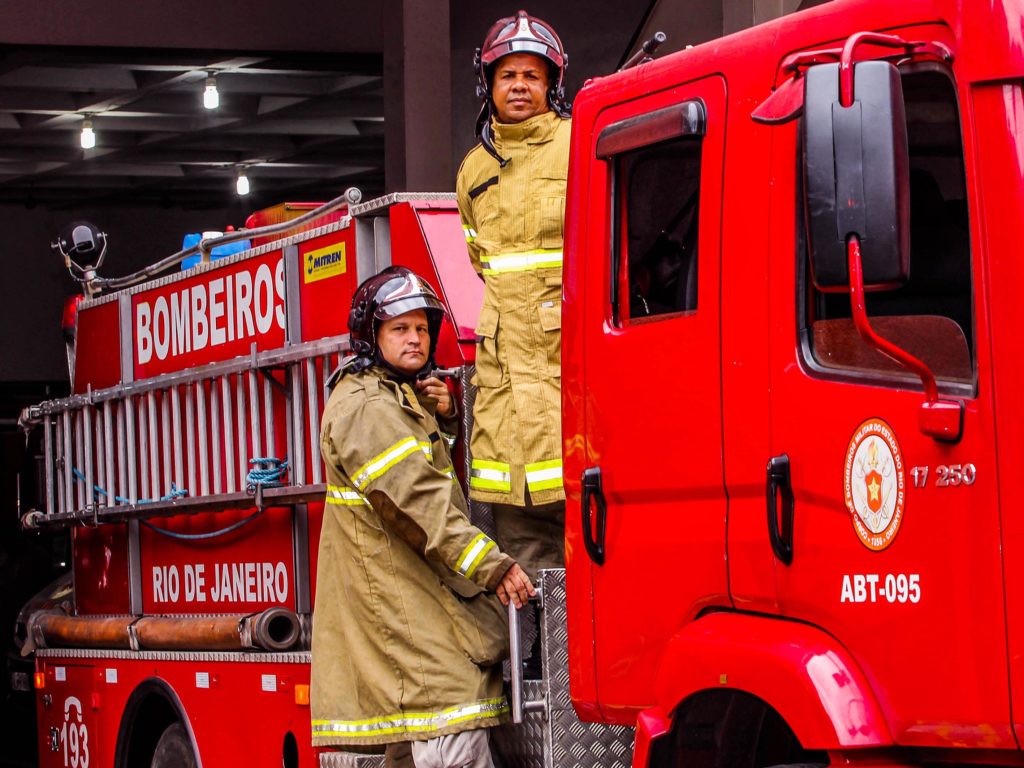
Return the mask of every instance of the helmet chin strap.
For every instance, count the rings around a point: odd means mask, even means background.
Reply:
[[[486,95],[477,120],[477,132],[485,151],[496,159],[502,168],[508,164],[509,160],[502,157],[497,151],[494,145],[491,124],[492,108],[491,97]]]
[[[345,370],[350,373],[359,373],[374,366],[382,368],[388,373],[388,377],[400,383],[413,383],[425,374],[429,373],[436,366],[433,358],[428,359],[422,368],[412,373],[408,373],[400,370],[384,359],[380,353],[379,349],[375,349],[371,354],[358,354],[345,363]]]

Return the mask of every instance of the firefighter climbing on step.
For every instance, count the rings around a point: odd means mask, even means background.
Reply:
[[[470,498],[492,504],[498,542],[534,579],[539,568],[563,567],[564,495],[562,480],[560,413],[560,338],[563,226],[570,130],[570,108],[564,97],[563,80],[567,58],[556,32],[546,23],[520,10],[516,16],[500,19],[492,26],[476,56],[477,92],[483,101],[477,127],[480,142],[465,157],[457,178],[458,203],[471,260],[486,286],[477,329],[474,423],[471,439]]]
[[[430,370],[445,309],[430,286],[405,267],[391,267],[365,281],[354,294],[349,324],[354,355],[334,374],[321,425],[321,447],[328,483],[319,555],[312,649],[312,729],[314,745],[364,748],[385,743],[391,765],[414,762],[417,768],[491,768],[486,729],[499,723],[509,710],[502,692],[501,661],[507,653],[507,623],[500,602],[522,605],[535,590],[522,568],[468,521],[464,496],[454,472],[445,433],[455,431],[457,410],[444,384],[436,378],[417,379]]]

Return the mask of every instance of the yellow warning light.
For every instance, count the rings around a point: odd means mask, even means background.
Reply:
[[[35,689],[40,690],[45,689],[45,672],[38,671],[34,673],[34,685]]]
[[[310,704],[310,686],[307,684],[296,684],[294,687],[294,696],[296,705],[307,706]]]

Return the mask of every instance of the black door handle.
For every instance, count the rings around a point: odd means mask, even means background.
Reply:
[[[767,482],[766,486],[768,531],[772,548],[777,558],[787,565],[791,564],[793,557],[793,537],[794,499],[790,475],[790,461],[788,455],[782,454],[769,459],[767,467]],[[781,527],[777,500],[780,492],[782,502]]]
[[[603,496],[601,474],[601,467],[592,467],[584,470],[582,477],[582,495],[581,502],[583,537],[585,549],[593,562],[598,565],[603,565],[605,561],[605,550],[604,545],[605,537],[606,503]],[[592,498],[596,505],[596,520],[592,519],[591,508]]]

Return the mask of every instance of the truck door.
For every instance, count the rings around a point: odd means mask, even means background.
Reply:
[[[897,742],[904,745],[1016,748],[1010,720],[991,370],[987,353],[982,261],[971,241],[969,184],[960,126],[969,101],[957,95],[954,71],[934,63],[901,66],[910,153],[910,278],[904,288],[867,294],[867,312],[876,331],[931,366],[943,396],[964,402],[962,439],[952,444],[922,434],[917,420],[923,399],[920,380],[863,343],[852,324],[848,293],[818,293],[810,281],[798,188],[799,150],[796,124],[778,128],[773,149],[773,186],[770,283],[795,288],[774,292],[769,321],[771,398],[770,453],[775,475],[766,478],[766,488],[777,495],[774,575],[781,614],[824,628],[854,655],[875,687]],[[944,28],[934,27],[923,36],[951,43]],[[770,524],[766,524],[765,547],[773,546]],[[921,27],[904,37],[922,39]]]
[[[583,320],[583,374],[586,384],[584,442],[583,535],[591,561],[597,692],[606,718],[633,725],[637,708],[653,702],[652,682],[664,645],[676,630],[710,601],[725,600],[725,500],[722,469],[719,310],[720,211],[725,110],[725,81],[714,76],[602,110],[595,125],[593,149],[597,159],[591,173]]]

